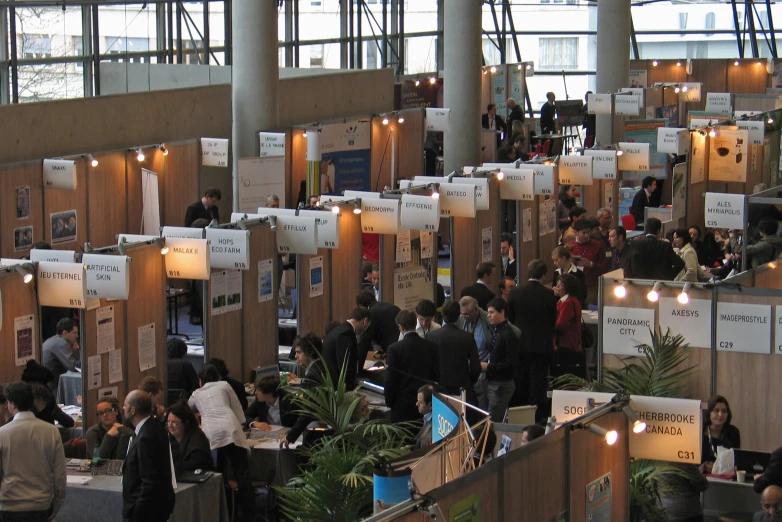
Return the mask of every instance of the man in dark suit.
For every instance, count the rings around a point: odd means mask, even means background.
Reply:
[[[672,281],[685,265],[684,261],[674,252],[670,243],[659,239],[662,235],[662,225],[660,220],[656,218],[648,218],[645,224],[645,232],[646,236],[642,239],[631,241],[628,247],[630,249],[628,265],[625,269],[625,277],[668,281]]]
[[[509,403],[515,390],[514,376],[518,365],[518,339],[508,322],[506,317],[507,305],[503,299],[497,297],[489,302],[487,308],[487,315],[492,328],[491,345],[491,353],[488,362],[481,362],[481,367],[486,373],[486,377],[488,393],[488,409],[493,423],[503,422]]]
[[[498,131],[496,137],[498,148],[502,140],[502,136],[507,134],[507,127],[505,122],[500,116],[496,114],[497,109],[495,104],[491,103],[487,107],[487,113],[482,115],[482,128],[490,130]]]
[[[782,446],[773,451],[769,460],[769,462],[763,473],[755,477],[754,486],[755,493],[762,493],[766,487],[773,485],[782,487]]]
[[[657,188],[657,184],[655,178],[651,176],[646,176],[642,181],[642,188],[634,195],[630,210],[630,214],[634,217],[637,229],[644,222],[645,216],[645,208],[650,206],[650,198]]]
[[[453,300],[447,300],[442,307],[442,313],[444,324],[442,328],[430,332],[426,339],[436,344],[438,348],[439,358],[440,392],[451,395],[459,395],[462,388],[466,390],[468,401],[472,404],[477,404],[473,384],[479,379],[481,368],[477,345],[473,335],[456,326],[460,316],[460,306],[458,302]]]
[[[399,330],[403,335],[403,339],[391,345],[388,350],[387,361],[387,372],[384,392],[386,405],[390,408],[390,419],[392,423],[419,420],[420,415],[416,406],[418,389],[425,384],[430,384],[438,381],[439,373],[439,365],[437,345],[430,341],[422,338],[416,333],[417,318],[414,312],[406,310],[398,314],[396,320]]]
[[[610,262],[608,270],[610,272],[619,269],[625,270],[629,263],[630,253],[629,244],[626,237],[626,230],[621,226],[610,228],[608,237],[611,248],[611,252]]]
[[[500,236],[500,244],[502,263],[502,267],[501,276],[504,278],[516,279],[517,273],[517,268],[515,256],[515,252],[513,248],[513,236],[509,233],[502,233]]]
[[[513,135],[522,130],[520,128],[514,132],[513,123],[517,121],[523,124],[525,120],[523,108],[512,98],[508,98],[506,102],[507,107],[510,111],[507,118],[508,135]]]
[[[130,419],[135,429],[135,436],[131,442],[122,467],[123,475],[123,519],[127,522],[166,522],[173,511],[175,498],[172,482],[172,467],[168,435],[164,426],[151,418],[152,402],[148,394],[141,390],[133,390],[125,399],[123,409],[126,418]]]
[[[372,280],[373,264],[368,262],[362,263],[362,274],[361,287],[362,291],[367,290],[373,291],[374,287],[374,284]]]
[[[547,264],[537,258],[528,264],[528,281],[520,286],[511,290],[508,302],[508,320],[522,331],[519,346],[519,370],[515,376],[516,390],[510,404],[515,405],[533,404],[537,406],[536,415],[536,422],[547,418],[547,400],[546,395],[548,370],[553,349],[553,337],[557,314],[557,299],[552,290],[543,286],[542,281],[547,272]]]
[[[245,411],[246,426],[258,429],[269,430],[271,426],[277,426],[292,427],[298,418],[295,407],[292,403],[293,396],[280,386],[280,378],[276,375],[265,375],[258,378],[255,383],[254,394],[256,399]]]
[[[325,369],[319,355],[323,353],[323,344],[320,338],[313,332],[307,332],[293,339],[293,347],[297,364],[306,372],[301,381],[301,389],[305,390],[324,385]],[[284,440],[280,444],[280,448],[288,448],[290,444],[294,443],[299,437],[315,419],[303,413],[299,413]]]
[[[489,287],[493,282],[496,271],[494,263],[488,262],[482,262],[476,266],[476,274],[477,280],[475,284],[463,288],[461,292],[460,297],[470,296],[476,299],[480,308],[486,310],[487,303],[494,298],[495,294]]]
[[[359,363],[363,366],[363,360],[359,361],[358,354],[358,339],[370,324],[370,311],[365,308],[358,307],[353,309],[348,320],[333,329],[328,333],[323,341],[322,359],[325,364],[334,386],[337,386],[341,372],[345,367],[345,382],[347,390],[353,390],[356,386],[356,377]]]
[[[366,290],[359,293],[356,298],[356,306],[369,309],[370,317],[370,324],[361,336],[359,342],[359,361],[365,360],[368,352],[373,350],[376,344],[384,353],[389,346],[398,340],[399,331],[395,321],[400,309],[393,304],[377,301],[374,292]]]
[[[217,202],[221,200],[221,193],[219,189],[214,187],[209,187],[205,192],[203,198],[187,207],[184,227],[190,227],[195,220],[204,219],[210,222],[214,219],[219,221],[219,214]]]

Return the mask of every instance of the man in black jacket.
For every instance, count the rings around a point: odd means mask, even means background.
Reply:
[[[500,235],[500,246],[502,262],[502,271],[501,275],[505,278],[516,279],[517,275],[517,267],[513,245],[513,236],[509,233],[504,233]]]
[[[477,345],[473,335],[456,326],[460,316],[460,306],[458,302],[453,300],[447,300],[442,307],[442,315],[445,323],[442,328],[431,331],[426,339],[437,344],[439,356],[440,392],[451,395],[459,395],[462,389],[466,389],[468,402],[472,404],[477,404],[473,385],[479,378],[481,371]]]
[[[547,264],[536,258],[528,264],[528,281],[520,286],[512,289],[508,301],[508,320],[523,332],[519,343],[519,370],[516,375],[516,389],[511,404],[516,405],[532,404],[537,406],[536,415],[536,422],[547,418],[547,400],[546,395],[548,370],[553,349],[553,337],[557,314],[557,299],[551,290],[543,286],[541,281],[547,273]]]
[[[346,388],[352,391],[356,386],[356,377],[359,363],[363,366],[363,360],[359,360],[358,345],[358,339],[370,324],[370,312],[367,308],[358,307],[353,309],[348,319],[342,324],[334,328],[328,333],[323,341],[322,359],[331,377],[332,383],[336,388],[343,366],[346,373],[345,380]]]
[[[650,206],[650,198],[657,188],[657,184],[655,178],[651,176],[647,176],[642,181],[642,188],[634,195],[630,210],[630,214],[634,217],[636,224],[636,228],[645,221],[645,208]]]
[[[476,274],[477,280],[475,284],[463,288],[461,292],[460,297],[470,296],[476,299],[480,308],[486,311],[487,303],[495,297],[495,293],[488,286],[493,284],[496,271],[495,265],[490,262],[482,262],[476,266]]]
[[[502,140],[502,136],[508,134],[507,127],[504,120],[500,116],[496,114],[497,108],[495,104],[491,103],[487,106],[487,113],[482,115],[482,129],[493,130],[497,132],[496,138],[498,148],[500,145]]]
[[[359,353],[358,357],[360,361],[365,360],[368,352],[373,350],[373,346],[377,345],[384,353],[390,345],[398,340],[399,331],[395,321],[400,309],[393,304],[377,301],[374,292],[370,290],[365,290],[356,295],[356,306],[368,309],[370,314],[370,324],[360,337],[359,344]]]
[[[767,486],[774,485],[782,487],[782,446],[773,451],[769,460],[769,462],[763,473],[755,477],[754,486],[755,493],[762,493]]]
[[[268,430],[273,426],[292,427],[297,419],[296,409],[292,403],[293,396],[280,386],[281,382],[277,375],[265,375],[258,378],[255,383],[254,392],[256,400],[245,410],[246,427]]]
[[[152,403],[148,394],[141,390],[133,390],[125,399],[123,409],[126,418],[131,420],[136,432],[122,466],[123,476],[122,484],[123,494],[123,519],[127,522],[166,522],[173,511],[175,501],[175,496],[172,483],[172,468],[168,435],[163,425],[150,417],[152,410]]]
[[[674,252],[670,243],[659,239],[662,235],[662,225],[660,220],[656,218],[648,218],[645,224],[645,238],[632,241],[629,245],[629,262],[625,269],[625,277],[667,281],[672,281],[685,265],[684,261]]]
[[[399,313],[396,320],[400,331],[404,336],[402,340],[391,345],[388,350],[387,361],[387,372],[384,391],[386,405],[390,408],[390,419],[392,423],[419,420],[420,415],[416,406],[418,389],[423,385],[437,382],[439,377],[439,365],[437,344],[422,338],[416,332],[416,316],[414,312],[406,310]]]
[[[319,354],[323,354],[323,344],[320,338],[313,332],[307,332],[293,339],[293,347],[297,364],[306,372],[301,381],[301,390],[312,389],[325,384],[325,368]],[[280,444],[280,448],[288,448],[290,444],[294,443],[314,419],[306,414],[300,413],[285,438]]]
[[[214,187],[209,187],[205,192],[203,198],[187,207],[184,226],[189,228],[195,220],[204,219],[210,222],[214,219],[219,221],[219,211],[216,203],[221,200],[221,193],[219,189]]]
[[[498,298],[490,301],[487,306],[487,313],[489,322],[492,327],[491,354],[488,362],[481,362],[481,367],[486,373],[488,392],[489,411],[492,422],[498,423],[503,422],[509,402],[513,395],[515,388],[514,376],[518,363],[518,340],[506,318],[507,303],[502,299]]]

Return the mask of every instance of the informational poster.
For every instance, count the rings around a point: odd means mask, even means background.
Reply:
[[[311,298],[323,295],[323,256],[314,256],[309,259],[310,288],[309,295]]]
[[[506,68],[505,64],[500,66],[497,66],[495,72],[491,74],[492,86],[492,101],[497,107],[497,114],[501,115],[505,115],[508,111],[506,102],[508,97],[506,86]]]
[[[687,129],[661,127],[657,129],[657,152],[666,153],[672,153],[678,155],[683,155],[687,153],[690,145],[689,140],[689,133]]]
[[[433,232],[420,231],[420,237],[421,259],[430,259],[433,257],[434,243]]]
[[[612,108],[612,94],[602,94],[592,93],[587,96],[587,109],[589,114],[611,114]]]
[[[201,138],[202,158],[202,165],[206,166],[223,167],[228,167],[228,160],[229,156],[228,152],[229,146],[229,139],[213,138]]]
[[[403,194],[400,207],[400,227],[413,230],[438,231],[440,219],[439,199],[428,196],[421,196],[417,195]]]
[[[209,242],[210,250],[210,263],[213,268],[219,268],[249,270],[249,260],[250,256],[249,251],[249,231],[237,229],[205,228],[206,238]]]
[[[138,327],[138,354],[140,371],[145,371],[156,366],[156,338],[155,323],[152,323]]]
[[[26,361],[35,359],[35,348],[34,315],[28,315],[14,318],[15,364],[17,367],[26,365]]]
[[[615,150],[592,150],[588,149],[584,151],[584,157],[592,157],[592,179],[603,179],[612,180],[617,178],[617,154]]]
[[[525,99],[525,82],[523,66],[520,64],[515,65],[511,64],[509,67],[509,97],[520,101]]]
[[[687,202],[687,163],[681,163],[674,166],[672,173],[673,180],[671,185],[672,193],[672,217],[674,221],[678,220],[685,217]]]
[[[314,218],[316,223],[317,233],[317,243],[319,248],[325,248],[334,249],[339,247],[339,222],[340,216],[325,210],[300,210],[298,215],[301,217]]]
[[[117,349],[118,350],[112,350],[109,354],[108,360],[109,364],[109,383],[111,384],[123,381],[122,370],[122,351]]]
[[[701,464],[702,418],[701,400],[666,398],[631,395],[630,406],[647,426],[644,432],[630,436],[630,456],[634,458],[694,464]]]
[[[532,241],[533,236],[532,223],[532,208],[524,208],[522,211],[522,241],[527,242]]]
[[[282,197],[285,193],[285,156],[267,156],[261,157],[240,158],[238,162],[238,176],[239,210],[244,213],[253,213],[259,206],[265,206],[266,197],[273,194]]]
[[[782,305],[776,305],[775,310],[775,336],[774,353],[782,356]]]
[[[427,107],[425,110],[425,131],[446,132],[450,131],[450,108],[435,108]]]
[[[396,249],[395,262],[398,264],[412,261],[411,240],[410,230],[401,228],[396,236]]]
[[[455,503],[450,507],[449,514],[449,522],[481,522],[480,501],[480,493],[476,493]]]
[[[81,259],[85,269],[87,292],[88,297],[118,299],[127,300],[129,293],[129,265],[130,259],[126,256],[116,255],[90,254],[84,253]]]
[[[265,302],[273,299],[273,259],[266,259],[258,262],[258,276],[259,280],[258,285],[258,302]]]
[[[707,97],[705,109],[706,112],[711,112],[719,114],[730,115],[732,114],[732,94],[728,93],[707,93]]]
[[[210,251],[206,239],[166,238],[166,244],[169,248],[169,252],[165,255],[166,275],[170,278],[204,280],[208,280],[210,276]]]
[[[452,183],[457,184],[461,184],[476,185],[476,206],[477,210],[489,210],[489,199],[488,178],[453,177]]]
[[[659,326],[664,333],[670,328],[672,335],[682,335],[687,343],[692,347],[704,348],[709,349],[711,345],[711,328],[712,312],[711,301],[704,299],[690,299],[686,305],[680,304],[676,298],[660,297],[658,302],[659,306]]]
[[[588,410],[587,403],[590,399],[594,401],[594,406],[597,407],[610,402],[616,394],[612,393],[589,391],[576,391],[554,390],[552,393],[552,415],[556,418],[557,422],[569,422],[585,414]]]
[[[34,240],[33,226],[27,226],[14,229],[14,251],[17,252],[26,250],[32,247]]]
[[[32,249],[30,252],[30,262],[51,262],[55,263],[59,262],[64,263],[75,263],[76,259],[75,255],[75,251],[69,250],[52,250]]]
[[[306,254],[313,255],[317,253],[318,247],[317,232],[315,218],[309,217],[301,217],[277,216],[276,240],[279,254]]]
[[[55,159],[43,159],[43,187],[49,189],[76,190],[77,186],[77,175],[75,161],[71,160]]]
[[[517,169],[510,168],[503,169],[504,177],[500,182],[500,198],[505,200],[532,201],[534,198],[534,169]]]
[[[539,206],[539,222],[538,220],[539,235],[543,235],[555,232],[557,229],[556,204],[556,200],[546,200],[548,201],[541,202]]]
[[[534,191],[535,195],[539,195],[550,196],[554,195],[554,165],[535,165],[534,168],[535,175],[534,176]]]
[[[114,306],[110,305],[97,309],[96,314],[97,354],[101,354],[109,352],[115,349],[115,319]]]
[[[15,188],[16,196],[16,219],[28,219],[30,216],[30,186],[21,186]]]
[[[690,170],[691,176],[690,181],[691,185],[705,181],[705,164],[708,151],[706,146],[707,142],[707,135],[695,132],[691,134],[691,152],[688,159],[691,165]]]
[[[590,522],[611,522],[612,492],[612,475],[610,472],[605,475],[586,485],[586,520]]]
[[[748,130],[727,130],[720,128],[716,136],[710,140],[709,164],[708,176],[710,181],[741,182],[746,182],[748,167]]]
[[[647,88],[647,78],[648,74],[646,69],[639,70],[629,70],[629,84],[631,88]]]
[[[593,157],[589,156],[567,155],[560,157],[558,168],[559,168],[559,185],[593,185],[592,169]]]
[[[717,309],[717,347],[719,351],[755,353],[760,354],[769,354],[772,340],[771,335],[772,310],[770,305],[763,305],[730,303],[720,302]]]
[[[76,241],[77,229],[77,212],[76,209],[50,214],[51,244],[61,244]]]
[[[285,133],[259,132],[259,143],[260,157],[272,157],[285,156]]]
[[[80,263],[69,263],[39,262],[37,269],[38,296],[40,305],[70,308],[84,308],[86,303],[86,286],[84,266]]]
[[[613,182],[607,182],[604,186],[604,207],[608,209],[613,213],[614,209],[614,199],[613,186]]]
[[[88,390],[99,389],[102,385],[102,374],[101,355],[87,356],[87,376]]]
[[[493,258],[492,227],[482,228],[481,234],[482,244],[482,249],[481,262],[491,262]]]
[[[242,271],[238,269],[234,270],[229,270],[213,271],[211,274],[210,284],[211,304],[211,315],[213,316],[242,309]]]
[[[640,101],[639,97],[633,94],[618,94],[614,96],[615,114],[619,116],[638,116],[640,113]]]
[[[650,334],[654,329],[654,310],[637,308],[604,306],[603,311],[603,349],[604,353],[623,355],[638,355],[643,353],[638,345],[649,345],[652,339]]]
[[[403,268],[394,270],[394,304],[402,310],[414,310],[417,304],[423,299],[432,299],[433,289],[430,272],[426,267],[415,267],[413,268]]]
[[[349,121],[351,122],[323,125],[319,136],[320,158],[320,193],[325,194],[341,194],[346,190],[371,190],[370,171],[371,156],[370,149],[371,123],[367,121]]]
[[[708,192],[705,195],[705,227],[713,228],[743,229],[744,223],[745,195],[741,194],[716,193]]]
[[[736,120],[736,126],[748,132],[749,145],[763,145],[764,143],[765,122],[761,121],[752,121]]]
[[[361,224],[363,233],[388,234],[396,234],[399,230],[399,216],[400,200],[394,199],[361,199]]]

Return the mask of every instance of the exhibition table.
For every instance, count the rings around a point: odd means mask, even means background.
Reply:
[[[82,377],[80,372],[69,371],[60,376],[58,384],[57,399],[57,403],[69,406],[79,405],[79,401],[78,399],[82,394]]]
[[[716,517],[729,512],[733,513],[737,512],[754,513],[760,510],[760,495],[754,492],[754,483],[740,483],[730,480],[707,477],[709,484],[708,489],[701,494],[704,513],[706,517]]]

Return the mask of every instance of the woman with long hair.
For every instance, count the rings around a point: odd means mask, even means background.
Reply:
[[[707,405],[707,412],[704,421],[704,428],[702,444],[702,459],[701,470],[705,473],[711,473],[713,465],[717,458],[718,447],[729,449],[736,449],[741,447],[740,429],[731,424],[732,418],[732,413],[727,399],[719,394],[709,398]]]

